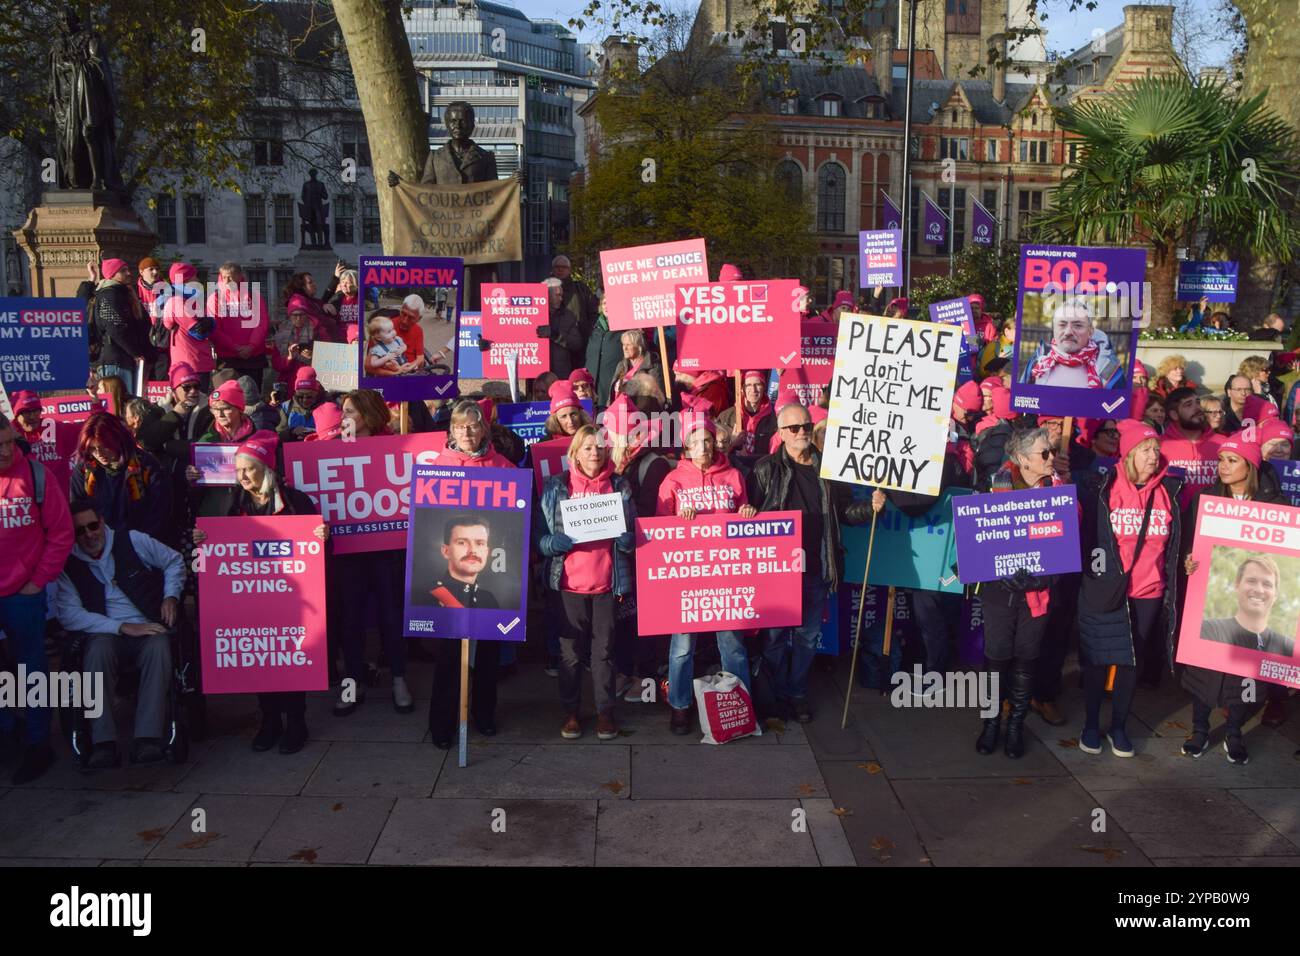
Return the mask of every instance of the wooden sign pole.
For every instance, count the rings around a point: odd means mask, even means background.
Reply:
[[[859,649],[861,624],[867,589],[867,582],[874,542],[874,537],[876,526],[877,513],[873,511],[866,563],[863,576],[862,592],[859,598],[859,607],[853,636],[850,673],[845,695],[845,702],[841,724],[841,730],[846,726],[849,707],[855,676],[856,666]]]
[[[663,326],[658,327],[658,338],[661,357],[661,364],[666,400],[671,403],[672,397],[672,372],[669,365],[665,331]]]
[[[470,639],[461,639],[460,693],[459,719],[458,740],[458,767],[467,767],[469,687]]]

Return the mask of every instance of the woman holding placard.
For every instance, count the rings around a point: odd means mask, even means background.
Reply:
[[[684,457],[660,485],[656,516],[675,515],[689,521],[698,515],[738,513],[745,518],[753,517],[758,511],[749,503],[744,479],[718,447],[716,426],[706,413],[682,412]],[[696,635],[689,633],[672,634],[669,653],[668,699],[672,711],[670,725],[672,733],[684,735],[690,732],[690,705],[693,694],[693,661]],[[723,670],[737,676],[748,691],[751,683],[748,658],[742,637],[738,632],[723,630],[716,633]]]
[[[235,456],[237,485],[227,516],[264,516],[320,514],[319,509],[307,494],[287,485],[275,468],[278,437],[272,432],[262,431],[253,434],[239,446]],[[261,752],[269,750],[279,740],[281,754],[300,752],[309,736],[305,720],[306,694],[302,691],[257,694],[262,717],[259,729],[252,742],[252,749]],[[322,522],[315,530],[315,537],[323,543],[329,539],[329,528]],[[194,545],[201,545],[207,538],[205,531],[195,529]]]
[[[627,480],[616,474],[608,449],[595,426],[587,424],[574,434],[568,453],[571,468],[546,479],[539,510],[538,549],[547,559],[547,585],[560,596],[562,617],[559,681],[561,701],[566,715],[560,734],[565,739],[578,739],[582,733],[579,711],[581,702],[582,658],[590,657],[597,718],[597,737],[609,741],[619,735],[615,718],[615,671],[613,653],[617,608],[634,586],[628,556],[634,549],[633,531],[636,514]],[[613,493],[621,496],[625,531],[612,539],[577,542],[567,533],[562,503],[572,499]]]
[[[1054,576],[1035,577],[1022,567],[1012,577],[990,582],[982,588],[980,596],[984,619],[984,651],[987,671],[999,675],[998,688],[1006,686],[1011,709],[1007,720],[1004,752],[1008,758],[1020,758],[1024,751],[1023,724],[1030,707],[1037,662],[1046,628]],[[1012,432],[1006,443],[1007,460],[991,481],[990,492],[1007,492],[1065,484],[1069,477],[1068,462],[1055,452],[1048,430],[1041,427]],[[975,748],[987,756],[995,751],[1001,731],[1001,713],[985,720]]]
[[[1139,666],[1149,673],[1165,664],[1166,645],[1173,647],[1181,518],[1177,503],[1184,479],[1169,475],[1156,431],[1145,423],[1129,419],[1119,422],[1119,461],[1114,468],[1080,483],[1082,566],[1079,595],[1079,652],[1085,688],[1085,725],[1079,739],[1079,749],[1088,754],[1101,754],[1100,709],[1111,671],[1114,667],[1111,726],[1107,738],[1113,755],[1132,758],[1135,750],[1126,732],[1126,722],[1136,690]]]
[[[1231,436],[1218,447],[1217,481],[1198,492],[1185,511],[1183,521],[1188,530],[1183,547],[1184,569],[1190,577],[1200,566],[1192,556],[1194,534],[1202,496],[1243,500],[1271,504],[1290,504],[1272,467],[1264,463],[1259,445],[1245,440],[1243,432]],[[1182,677],[1182,685],[1192,696],[1192,734],[1181,748],[1184,754],[1198,759],[1209,747],[1210,715],[1217,706],[1225,709],[1224,748],[1230,763],[1245,765],[1250,759],[1242,738],[1242,727],[1248,715],[1245,697],[1246,678],[1196,666],[1186,665]],[[1275,595],[1281,582],[1276,566],[1269,567],[1265,557],[1243,561],[1237,583],[1250,572],[1263,579],[1260,589],[1269,590],[1267,579],[1272,578],[1271,592]],[[1264,723],[1279,710],[1284,698],[1273,689],[1284,690],[1281,686],[1269,683]]]

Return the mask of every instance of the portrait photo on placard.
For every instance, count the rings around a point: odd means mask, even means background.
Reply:
[[[364,351],[364,369],[367,377],[450,375],[455,366],[456,298],[455,289],[399,288],[366,290],[374,296],[365,304]]]
[[[1021,383],[1042,386],[1087,389],[1126,390],[1130,365],[1133,319],[1126,315],[1116,315],[1106,295],[1077,295],[1044,294],[1026,291],[1023,295],[1023,310],[1017,345]]]
[[[1201,641],[1225,644],[1261,653],[1294,657],[1297,632],[1300,628],[1300,556],[1248,550],[1216,544],[1212,551],[1200,636]]]
[[[415,508],[413,512],[413,540],[417,545],[412,554],[410,601],[411,606],[503,610],[518,610],[521,605],[521,583],[524,579],[518,563],[528,555],[528,532],[522,511],[476,509]]]

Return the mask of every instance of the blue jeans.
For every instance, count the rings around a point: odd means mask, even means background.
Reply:
[[[811,580],[805,575],[802,590],[803,610],[802,621],[799,626],[764,630],[763,639],[764,666],[770,673],[777,696],[783,700],[793,700],[806,698],[808,677],[814,660],[822,626],[822,620],[828,593],[826,585],[821,579]]]
[[[669,681],[668,696],[670,706],[677,709],[689,708],[693,695],[695,633],[672,634],[669,652]],[[735,675],[749,691],[751,684],[748,657],[741,634],[734,631],[718,631],[716,635],[723,670]]]
[[[116,376],[122,380],[129,397],[133,397],[135,393],[135,378],[136,368],[135,364],[129,368],[117,365],[105,364],[99,367],[99,373],[101,378]],[[120,415],[124,414],[124,409],[118,409],[116,414]]]
[[[44,590],[34,595],[14,594],[0,598],[0,628],[7,636],[16,664],[24,665],[29,676],[35,673],[48,674],[49,667],[44,645],[46,598]],[[30,745],[43,743],[49,737],[51,718],[49,708],[24,708],[26,742]],[[15,709],[0,708],[0,733],[7,734],[12,733],[17,717]],[[26,688],[18,688],[18,693],[23,693]]]

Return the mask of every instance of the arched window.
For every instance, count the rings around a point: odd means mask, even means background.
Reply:
[[[775,177],[777,183],[791,200],[798,200],[803,189],[802,179],[803,175],[800,166],[792,160],[783,160],[776,166]]]
[[[828,232],[841,233],[845,231],[846,173],[844,167],[836,162],[828,162],[822,166],[818,172],[817,195],[817,228],[819,232]]]

